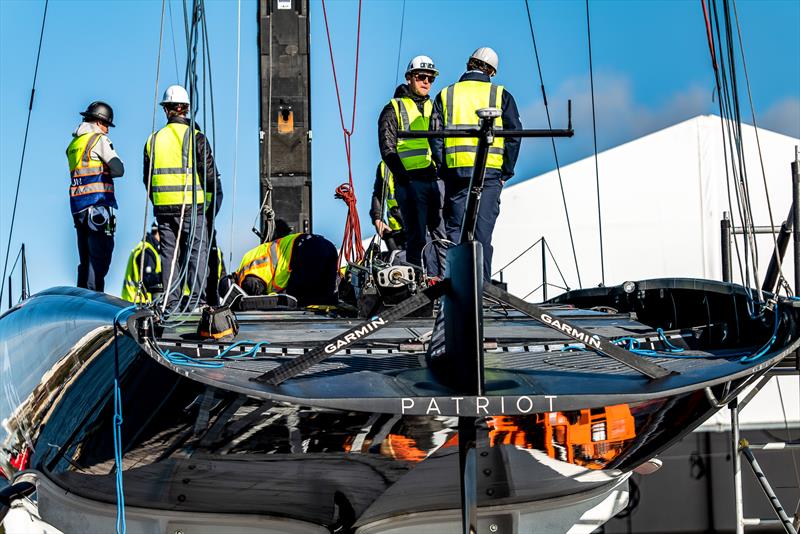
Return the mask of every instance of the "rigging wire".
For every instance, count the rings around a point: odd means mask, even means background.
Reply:
[[[741,226],[745,229],[746,237],[743,244],[744,263],[737,239],[733,239],[740,273],[747,295],[747,305],[751,314],[755,313],[753,296],[749,281],[751,268],[750,264],[751,248],[755,247],[752,228],[751,210],[749,208],[749,192],[746,186],[745,175],[740,171],[744,164],[741,148],[741,139],[740,118],[736,114],[732,99],[732,87],[736,85],[735,70],[726,65],[725,52],[728,52],[728,66],[734,61],[730,38],[728,47],[722,46],[721,26],[716,1],[708,0],[711,10],[706,9],[705,0],[701,0],[704,14],[714,70],[716,86],[721,122],[723,157],[724,156],[729,208],[733,217],[734,212],[730,191],[733,187],[736,197],[737,211]],[[731,172],[739,176],[731,186]],[[752,269],[757,270],[757,264],[753,264]],[[715,51],[715,47],[719,47],[719,55]],[[713,17],[709,16],[709,11],[713,12]],[[757,290],[761,296],[760,286]],[[730,25],[727,30],[730,35]],[[735,142],[739,147],[734,147]],[[716,46],[714,40],[716,34]]]
[[[399,82],[399,76],[401,55],[404,29],[405,16],[406,0],[403,0],[402,4],[401,19],[401,23],[399,35],[398,50],[395,73],[396,73],[395,86],[397,86]]]
[[[743,193],[745,218],[743,222],[745,229],[745,236],[750,246],[753,261],[752,267],[754,282],[760,296],[760,300],[764,300],[761,291],[758,269],[758,248],[755,239],[755,231],[753,219],[752,206],[749,193],[750,189],[744,152],[741,114],[739,101],[738,82],[736,71],[735,48],[729,0],[723,0],[725,27],[726,47],[730,72],[732,105],[734,121],[733,125],[736,134],[734,138],[737,158],[739,183]]]
[[[601,282],[604,287],[605,285],[604,254],[603,239],[603,232],[600,190],[599,171],[597,141],[596,124],[596,112],[593,73],[592,48],[591,40],[590,21],[589,0],[585,0],[586,14],[588,46],[589,67],[591,94],[592,114],[593,136],[594,158],[596,178],[596,187],[598,218],[599,237],[601,272]]]
[[[233,250],[234,230],[234,216],[236,212],[236,196],[238,172],[239,140],[240,79],[241,37],[241,0],[237,0],[237,31],[236,64],[235,121],[233,174],[231,220],[231,225],[229,245],[229,265],[232,266],[233,258],[232,254]]]
[[[778,247],[776,232],[769,191],[768,188],[766,174],[756,118],[756,114],[753,102],[751,88],[745,55],[743,42],[736,4],[736,0],[733,0],[733,7],[743,70],[745,78],[748,98],[754,130],[761,171],[766,199],[768,213],[773,241],[776,251]],[[780,254],[775,254],[775,256],[778,268],[779,278],[785,279],[782,269],[782,259]]]
[[[196,90],[197,22],[199,7],[197,1],[193,2],[192,8],[191,25],[187,27],[188,19],[186,0],[183,3],[187,42],[187,60],[184,86],[188,88],[190,102],[196,102]],[[178,227],[176,235],[176,247],[170,262],[170,274],[161,297],[162,298],[161,309],[162,314],[172,315],[180,305],[180,301],[167,312],[166,308],[169,295],[178,288],[182,289],[188,267],[188,254],[184,255],[181,267],[181,271],[175,279],[175,269],[179,248],[179,241],[183,233],[183,227],[185,220],[186,205],[182,204]],[[191,227],[188,238],[189,243],[194,243],[194,229],[196,221],[194,205],[190,217]],[[190,129],[195,130],[195,115],[194,106],[190,104]],[[191,146],[188,151],[192,154],[192,161],[195,162],[194,136],[190,136]],[[195,179],[192,179],[192,199],[195,200],[196,190]],[[187,182],[183,191],[184,199],[188,188]],[[172,286],[174,280],[176,286]]]
[[[562,199],[572,251],[578,282],[578,286],[582,287],[580,271],[569,213],[557,151],[554,138],[550,138],[553,151]],[[552,124],[545,88],[537,46],[533,27],[531,14],[528,0],[525,0],[525,3],[537,67],[548,126],[552,130]]]
[[[254,220],[252,230],[260,239],[261,243],[263,243],[271,241],[275,230],[275,213],[272,207],[272,196],[273,188],[271,172],[272,152],[272,100],[273,68],[272,51],[270,46],[268,65],[268,87],[267,110],[267,171],[265,176],[263,176],[264,181],[263,188],[263,200]],[[272,38],[272,23],[273,15],[270,10],[268,17],[268,30],[271,42]],[[262,234],[259,220],[262,216],[262,213],[266,220]]]
[[[351,140],[355,125],[358,82],[358,73],[362,4],[362,0],[359,0],[356,39],[356,49],[353,94],[353,103],[350,128],[346,128],[343,112],[327,15],[325,0],[321,0],[322,5],[330,57],[344,142],[348,173],[348,183],[340,185],[336,190],[336,197],[344,200],[348,208],[348,214],[344,233],[342,246],[339,253],[339,264],[341,265],[342,259],[358,262],[364,257],[364,251],[361,236],[360,223],[357,212],[355,190],[352,177]]]
[[[208,152],[214,154],[215,132],[215,119],[211,54],[207,24],[205,0],[195,0],[196,12],[195,23],[198,27],[195,34],[201,45],[200,54],[202,83],[198,91],[197,84],[196,54],[194,60],[193,78],[195,81],[194,92],[202,94],[201,114],[204,120],[208,118],[210,109],[211,136],[205,135],[206,141],[203,151],[203,164],[202,189],[204,194],[209,194],[209,172],[216,181],[216,168],[208,169],[206,163]],[[213,238],[215,231],[216,186],[210,193],[212,199],[200,214],[193,204],[191,211],[191,227],[189,243],[193,243],[200,224],[199,250],[205,250],[205,257],[197,258],[203,262],[195,264],[194,276],[190,284],[186,281],[189,292],[189,296],[181,310],[181,314],[189,313],[199,305],[203,297],[203,292],[198,290],[198,284],[203,288],[208,279],[208,270]],[[190,106],[191,129],[197,129],[196,122],[197,112],[195,107]],[[191,151],[194,162],[193,169],[197,169],[197,151],[194,142]],[[188,276],[188,258],[184,263],[184,281]],[[211,208],[210,222],[206,217],[204,212]],[[193,179],[193,198],[196,193],[197,183]],[[191,254],[191,245],[187,250],[187,256]]]
[[[24,135],[18,175],[7,244],[4,263],[3,274],[0,280],[0,307],[2,307],[2,300],[6,276],[17,207],[25,157],[29,130],[34,100],[36,84],[40,59],[49,0],[45,0],[35,66]]]
[[[160,71],[164,23],[164,9],[167,0],[162,0],[162,5],[158,48],[156,64],[156,74],[154,88],[153,110],[151,126],[151,132],[152,138],[150,154],[154,154],[155,129],[158,106],[158,92],[160,80]],[[147,230],[148,210],[151,196],[152,184],[152,178],[155,158],[151,157],[147,175],[146,194],[142,226],[142,235],[141,242],[145,241],[147,234]],[[140,275],[137,287],[134,302],[139,302],[140,297],[143,297],[145,293],[143,281],[144,277]],[[146,254],[142,253],[140,257],[139,273],[144,273],[144,260]]]
[[[177,83],[179,80],[178,62],[177,55],[177,49],[175,41],[174,22],[171,5],[172,4],[171,0],[167,1],[168,6],[170,30],[171,38],[172,38],[173,54],[175,73],[175,82]]]
[[[208,262],[211,246],[206,247],[206,253],[201,266],[199,262],[195,265],[194,276],[190,284],[188,278],[189,257],[197,239],[199,249],[203,250],[207,240],[209,245],[213,231],[213,217],[209,228],[197,226],[207,224],[203,210],[198,210],[195,203],[190,207],[183,203],[178,227],[177,240],[182,235],[185,222],[186,211],[190,210],[187,252],[181,260],[178,276],[174,276],[178,250],[177,246],[171,262],[171,273],[162,296],[162,312],[169,316],[175,315],[184,317],[177,321],[163,321],[172,326],[180,325],[188,318],[186,314],[195,309],[202,299],[202,293],[196,289],[207,279]],[[206,150],[209,142],[213,143],[215,124],[213,100],[213,83],[211,79],[211,61],[204,0],[194,0],[192,8],[191,26],[187,38],[187,64],[186,77],[191,103],[201,101],[200,114],[205,118],[209,117],[208,106],[211,110],[211,139],[206,135]],[[188,290],[189,297],[178,301],[168,312],[166,309],[167,297],[171,292]],[[192,131],[197,129],[197,104],[189,106],[189,126]],[[197,168],[197,153],[195,136],[190,136],[192,165],[194,174]],[[193,199],[197,198],[199,176],[191,178],[191,191]],[[209,170],[214,174],[217,169],[207,169],[204,163],[203,187],[207,188]],[[189,192],[189,180],[185,180],[184,195]],[[198,59],[200,63],[202,85],[198,79]],[[212,203],[216,193],[216,188],[212,193]],[[184,13],[186,13],[186,5],[184,1]],[[197,47],[199,41],[200,47],[199,54]],[[200,231],[199,240],[196,234]]]

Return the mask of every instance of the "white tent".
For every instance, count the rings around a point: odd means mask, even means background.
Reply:
[[[721,119],[715,115],[699,116],[598,154],[606,286],[626,281],[662,277],[690,277],[722,280],[720,220],[729,208]],[[494,250],[493,271],[499,270],[543,235],[570,288],[578,286],[557,172],[552,171],[527,181],[508,185],[501,196],[501,212],[493,237]],[[762,173],[754,127],[743,125],[743,146],[755,226],[770,226],[763,176],[766,176],[774,223],[778,229],[790,210],[792,187],[791,166],[799,140],[759,128],[758,132],[764,168]],[[595,160],[591,156],[560,169],[569,210],[583,287],[597,286],[601,281]],[[744,428],[781,428],[785,422],[779,400],[787,411],[786,418],[795,427],[800,420],[798,377],[781,377],[781,392],[773,379],[740,416]],[[511,292],[523,297],[542,283],[542,252],[538,245],[502,272]],[[771,235],[758,236],[760,279],[765,274],[774,246]],[[728,410],[724,410],[702,427],[713,431],[731,428]],[[563,285],[554,262],[547,256],[547,282]],[[793,284],[792,251],[790,244],[783,270],[785,278]],[[742,282],[733,248],[733,281]],[[529,301],[542,300],[540,289],[529,296]],[[550,287],[549,298],[563,291]],[[733,212],[738,211],[732,187]]]
[[[722,122],[718,116],[708,115],[694,118],[600,153],[598,158],[605,272],[605,285],[613,285],[629,280],[665,277],[691,277],[721,280],[720,221],[725,211],[730,211],[727,194],[725,156],[722,135]],[[493,271],[498,270],[543,235],[570,288],[578,288],[578,283],[557,172],[552,171],[532,179],[507,186],[501,197],[501,212],[493,237],[494,252]],[[561,168],[561,174],[569,212],[583,288],[602,283],[594,156]],[[758,134],[774,221],[777,229],[786,217],[791,203],[791,163],[800,140],[759,128]],[[763,178],[754,127],[743,125],[743,144],[754,222],[758,226],[770,226]],[[512,292],[522,297],[542,283],[541,252],[538,246],[503,271],[503,277]],[[771,235],[758,236],[760,278],[765,273],[774,245]],[[548,257],[547,282],[563,285],[554,262]],[[788,281],[793,281],[791,262],[787,261],[783,271]],[[741,281],[734,249],[734,281]],[[530,300],[542,300],[540,290],[530,295]],[[731,187],[734,214],[737,210],[735,193]],[[550,287],[549,298],[562,291]],[[735,178],[729,167],[732,184]],[[786,258],[791,259],[791,247]]]

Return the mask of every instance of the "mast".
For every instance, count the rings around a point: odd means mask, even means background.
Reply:
[[[258,35],[260,86],[260,164],[259,168],[260,196],[260,230],[265,238],[270,207],[274,210],[275,218],[284,219],[296,232],[310,232],[312,228],[311,213],[310,84],[308,0],[258,0],[259,31]],[[272,191],[271,198],[267,198],[271,184]]]

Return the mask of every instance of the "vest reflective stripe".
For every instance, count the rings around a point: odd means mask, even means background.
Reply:
[[[157,206],[191,204],[200,204],[205,202],[205,194],[193,167],[193,155],[194,137],[188,125],[177,123],[170,123],[150,137],[146,145],[146,152],[151,161],[152,171],[152,183],[151,187],[153,204]]]
[[[442,92],[442,99],[444,115],[444,129],[467,128],[478,128],[479,120],[475,112],[479,109],[489,107],[501,108],[502,102],[503,86],[481,81],[462,81],[447,87]],[[468,167],[474,166],[478,142],[477,138],[445,138],[444,149],[447,168]],[[504,138],[495,137],[487,158],[487,168],[501,169],[504,155]],[[494,122],[496,129],[503,129],[502,117],[498,117]]]
[[[399,206],[395,198],[395,191],[393,175],[384,162],[380,162],[380,170],[382,178],[387,189],[386,202],[388,227],[394,231],[402,229],[402,225],[399,220],[392,215],[393,210],[399,210]]]
[[[423,113],[420,113],[416,103],[410,97],[393,98],[390,102],[395,111],[399,131],[427,131],[433,106],[430,100],[426,100],[423,106]],[[397,152],[406,170],[426,168],[432,164],[432,159],[428,139],[413,139],[397,138]]]
[[[89,194],[102,193],[114,193],[114,188],[113,184],[104,182],[97,182],[88,184],[75,186],[70,186],[70,196],[72,197],[81,196]]]
[[[152,301],[152,295],[146,288],[142,287],[142,292],[137,295],[138,287],[141,278],[139,272],[139,264],[141,255],[144,250],[150,251],[156,259],[156,274],[161,274],[161,261],[160,256],[155,248],[148,241],[142,241],[132,251],[129,257],[124,280],[121,297],[124,300],[131,302],[140,303],[144,302],[148,303]]]
[[[67,155],[70,167],[71,177],[90,176],[103,174],[105,171],[105,166],[102,161],[91,159],[91,152],[99,141],[102,135],[98,133],[86,133],[79,136],[75,137],[68,147],[67,151]]]
[[[86,133],[73,138],[66,152],[70,169],[71,182],[69,188],[71,211],[77,213],[93,205],[102,205],[116,208],[117,204],[114,195],[114,184],[107,171],[107,167],[102,161],[91,158],[92,150],[101,139],[103,134],[97,133]]]
[[[290,266],[293,247],[296,239],[302,234],[298,233],[288,235],[275,241],[264,243],[246,253],[237,271],[237,281],[241,285],[245,277],[249,275],[258,277],[266,284],[269,292],[280,292],[286,289],[291,272]]]

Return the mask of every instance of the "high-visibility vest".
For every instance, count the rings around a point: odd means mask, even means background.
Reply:
[[[161,259],[159,254],[155,247],[145,239],[137,245],[132,251],[129,257],[124,278],[121,299],[137,303],[148,303],[152,301],[152,295],[144,286],[141,293],[137,294],[138,287],[141,277],[139,272],[140,260],[141,255],[146,251],[152,252],[156,259],[156,274],[161,275]]]
[[[260,278],[267,286],[269,292],[282,292],[287,287],[291,271],[290,264],[294,244],[297,238],[303,234],[297,233],[288,235],[277,240],[264,243],[246,253],[241,262],[236,274],[237,280],[240,286],[246,276],[251,275]]]
[[[102,161],[91,158],[91,152],[104,134],[89,132],[73,138],[66,151],[70,170],[71,184],[69,189],[71,210],[73,214],[81,211],[93,205],[101,205],[116,208],[117,204],[115,199],[113,179],[108,174],[107,166]]]
[[[390,102],[395,112],[398,125],[398,131],[427,131],[428,129],[433,106],[430,100],[426,100],[423,106],[423,113],[420,113],[416,103],[409,97],[393,98]],[[409,139],[405,138],[397,138],[397,152],[406,170],[426,168],[432,164],[432,158],[428,138]]]
[[[381,176],[387,189],[386,200],[387,216],[388,226],[394,231],[402,229],[402,225],[399,220],[392,215],[394,213],[399,209],[399,207],[395,197],[395,192],[393,174],[385,164],[381,160],[380,169]]]
[[[478,109],[490,107],[501,108],[502,98],[504,87],[488,82],[471,80],[458,82],[443,89],[441,93],[444,129],[475,128],[479,125],[479,119],[476,113]],[[445,138],[444,147],[445,161],[448,168],[471,167],[475,164],[478,142],[478,138]],[[501,169],[504,155],[504,137],[495,137],[493,144],[489,148],[489,153],[487,159],[487,168]],[[502,117],[497,117],[494,122],[495,129],[503,129]]]
[[[193,204],[201,204],[205,202],[205,195],[202,186],[194,169],[194,137],[188,125],[177,123],[168,123],[165,127],[149,137],[145,149],[151,162],[152,172],[152,180],[151,187],[154,206]]]

